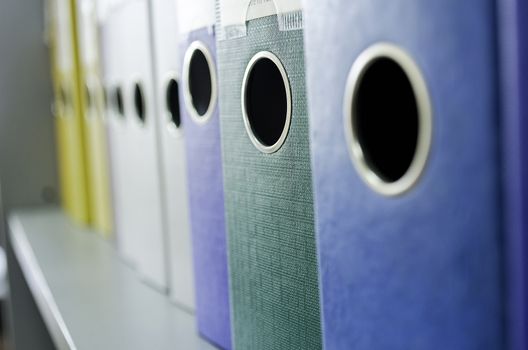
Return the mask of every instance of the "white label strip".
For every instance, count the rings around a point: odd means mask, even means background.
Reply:
[[[246,8],[246,11],[244,23],[251,20],[269,16],[279,13],[273,0],[252,0],[249,5],[249,8]]]
[[[282,31],[302,29],[303,24],[302,19],[302,5],[301,0],[219,0],[217,12],[217,24],[219,31],[219,39],[221,40],[239,37],[246,35],[246,22],[252,20],[276,14],[278,19],[279,29]]]

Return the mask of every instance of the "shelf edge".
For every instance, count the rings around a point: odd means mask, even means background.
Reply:
[[[61,350],[77,350],[72,338],[61,315],[42,272],[35,257],[34,253],[28,241],[23,227],[17,215],[10,215],[8,219],[9,234],[12,247],[25,279],[27,283],[50,334],[57,348]]]

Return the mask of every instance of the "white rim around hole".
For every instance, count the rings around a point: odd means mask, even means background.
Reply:
[[[415,185],[424,171],[428,158],[432,140],[432,106],[426,83],[421,71],[411,56],[398,46],[387,43],[380,43],[372,46],[363,51],[354,63],[349,74],[345,92],[343,108],[345,136],[347,140],[349,152],[353,163],[362,180],[375,191],[386,196],[395,196],[405,193]],[[397,63],[406,74],[414,93],[417,106],[419,124],[416,149],[412,162],[404,175],[395,182],[388,182],[382,179],[369,165],[364,156],[362,147],[358,139],[354,123],[355,117],[355,101],[362,78],[371,65],[381,58],[388,58]]]
[[[184,101],[187,109],[193,121],[199,124],[205,124],[212,116],[215,108],[217,96],[217,87],[215,63],[209,50],[203,42],[194,40],[188,48],[185,54],[183,64],[183,81],[184,85],[183,89]],[[189,77],[191,60],[195,51],[200,51],[206,59],[209,68],[211,84],[211,95],[207,111],[202,115],[199,114],[194,106],[192,95],[190,91]]]
[[[252,57],[247,66],[244,74],[241,95],[241,104],[244,123],[246,131],[253,145],[259,150],[264,153],[273,153],[279,150],[284,143],[288,135],[291,123],[292,104],[291,91],[289,82],[286,71],[278,57],[269,51],[261,51]],[[254,133],[247,113],[246,98],[246,93],[249,77],[255,64],[262,59],[268,59],[272,61],[278,69],[281,75],[283,81],[286,94],[286,120],[281,134],[278,140],[272,145],[268,146],[263,144]]]

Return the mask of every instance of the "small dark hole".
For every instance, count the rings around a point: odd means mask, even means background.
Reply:
[[[145,102],[142,88],[140,84],[136,82],[134,90],[134,103],[137,117],[143,122],[145,121]]]
[[[276,64],[271,60],[267,58],[262,58],[257,61],[251,69],[247,79],[245,94],[244,98],[247,117],[253,132],[257,139],[265,146],[271,146],[278,142],[286,125],[287,119],[287,89],[280,71]]]
[[[200,49],[196,49],[193,53],[190,60],[188,81],[190,94],[192,99],[192,103],[199,116],[204,116],[207,112],[211,103],[212,93],[212,84],[211,73],[209,65],[205,55]]]
[[[179,127],[181,123],[180,115],[179,94],[179,88],[178,83],[175,79],[171,79],[167,85],[166,98],[166,106],[171,116],[171,119],[175,126]]]
[[[367,68],[359,83],[352,105],[354,109],[352,124],[366,161],[370,168],[383,180],[390,183],[395,182],[405,175],[412,163],[417,149],[419,126],[418,107],[413,87],[406,73],[397,62],[388,58],[378,58]]]
[[[59,95],[60,103],[61,104],[63,109],[65,109],[69,107],[70,103],[69,95],[65,87],[63,86],[61,86],[59,91]]]
[[[122,117],[124,116],[124,107],[123,100],[122,91],[120,87],[116,87],[113,94],[113,104],[114,108],[118,115]]]
[[[86,85],[85,86],[85,90],[86,106],[88,110],[92,109],[93,105],[93,97],[91,89]]]
[[[107,110],[108,106],[108,92],[106,87],[102,87],[101,93],[102,95],[103,110]]]

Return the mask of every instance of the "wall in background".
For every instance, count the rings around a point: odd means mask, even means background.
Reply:
[[[55,163],[54,134],[54,124],[51,110],[52,90],[48,49],[44,41],[44,0],[1,0],[0,6],[0,179],[2,183],[4,206],[6,210],[18,206],[33,205],[57,200],[57,177]]]
[[[48,48],[44,41],[45,33],[44,0],[0,0],[0,181],[3,192],[0,196],[0,237],[1,245],[6,247],[4,216],[2,212],[2,201],[6,212],[15,207],[34,205],[57,201],[57,177],[54,139],[54,122],[51,110],[52,89]],[[8,299],[2,301],[3,330],[2,338],[7,338],[8,349],[16,344],[17,349],[34,349],[36,344],[43,349],[53,348],[48,334],[10,249],[8,249],[9,276],[11,284]]]

